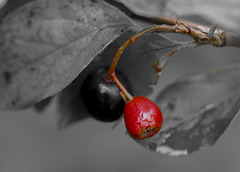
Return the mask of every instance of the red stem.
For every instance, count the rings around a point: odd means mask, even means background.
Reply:
[[[162,32],[169,33],[169,32],[186,34],[190,36],[195,39],[195,40],[199,45],[202,44],[211,44],[217,46],[221,46],[225,45],[225,39],[224,35],[220,35],[214,36],[209,39],[208,36],[208,32],[203,32],[198,26],[200,25],[195,25],[195,23],[188,22],[187,24],[192,25],[190,26],[189,26],[184,23],[179,23],[183,21],[179,20],[174,20],[174,18],[171,18],[163,17],[160,19],[164,20],[169,21],[169,24],[177,24],[173,26],[167,25],[155,25],[151,27],[145,29],[137,33],[133,36],[128,39],[118,50],[115,55],[112,63],[109,69],[108,73],[106,77],[106,80],[110,81],[112,78],[127,97],[130,101],[133,98],[127,91],[121,83],[117,78],[115,74],[115,69],[119,59],[122,53],[128,45],[135,42],[138,38],[147,33],[156,31],[158,32]],[[176,51],[173,51],[173,52],[168,55],[170,56]],[[217,31],[221,33],[221,29]],[[205,30],[205,26],[204,29],[202,30]]]
[[[174,32],[174,30],[172,26],[166,25],[154,25],[154,26],[147,28],[139,32],[127,40],[118,50],[115,55],[112,63],[110,67],[106,78],[107,80],[111,80],[111,78],[113,74],[115,71],[116,66],[119,59],[121,55],[124,50],[129,44],[133,43],[141,36],[147,33],[155,31],[168,32]]]
[[[106,79],[109,80],[111,80],[112,75],[115,73],[115,69],[118,61],[120,57],[120,56],[125,48],[132,42],[131,39],[128,39],[118,50],[115,55],[112,63],[109,69],[108,74]]]
[[[132,101],[133,97],[125,88],[118,79],[115,74],[114,72],[112,75],[112,79],[114,80],[117,85],[126,96],[130,101],[131,99]]]

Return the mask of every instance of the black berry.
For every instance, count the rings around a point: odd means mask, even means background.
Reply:
[[[122,115],[124,109],[125,103],[121,97],[120,94],[120,90],[113,80],[109,81],[106,80],[107,72],[108,72],[108,68],[98,68],[88,75],[83,83],[83,84],[80,91],[80,95],[83,101],[89,112],[92,116],[93,117],[98,120],[108,122],[116,120]],[[122,77],[122,83],[124,78],[125,81],[127,79],[119,73],[117,73],[117,74],[121,80]]]

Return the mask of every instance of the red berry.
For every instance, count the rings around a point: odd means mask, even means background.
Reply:
[[[138,96],[127,102],[124,108],[124,117],[125,123],[127,130],[131,136],[137,139],[143,139],[151,137],[160,131],[162,124],[163,120],[162,113],[158,106],[152,101],[146,97]]]

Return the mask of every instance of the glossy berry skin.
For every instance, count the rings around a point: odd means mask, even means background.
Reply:
[[[152,101],[146,97],[138,96],[139,97],[135,97],[127,103],[126,104],[124,108],[124,115],[125,125],[127,129],[127,130],[131,136],[137,139],[143,139],[151,137],[160,131],[162,124],[163,120],[162,113],[158,106]]]
[[[98,120],[106,122],[110,122],[116,120],[122,115],[125,104],[123,100],[120,95],[120,90],[117,86],[113,80],[109,81],[106,80],[107,72],[108,72],[108,68],[99,68],[95,70],[89,75],[88,75],[83,84],[81,88],[80,94],[83,101],[83,102],[88,110],[92,117]]]

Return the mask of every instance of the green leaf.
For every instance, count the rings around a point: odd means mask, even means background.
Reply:
[[[239,86],[240,82],[240,64],[234,65],[202,74],[195,74],[183,77],[172,83],[162,90],[155,101],[159,106],[163,114],[163,127],[159,134],[158,134],[152,138],[137,142],[147,148],[158,153],[166,154],[171,156],[186,155],[195,151],[199,150],[204,147],[212,146],[228,127],[231,122],[238,113],[240,108],[240,90]]]
[[[59,92],[75,79],[78,75],[93,59],[99,53],[118,36],[130,27],[134,25],[130,19],[117,9],[102,1],[68,0],[37,0],[26,4],[15,10],[6,16],[2,21],[0,27],[0,93],[1,97],[0,102],[0,109],[16,109],[28,107],[42,100]]]

